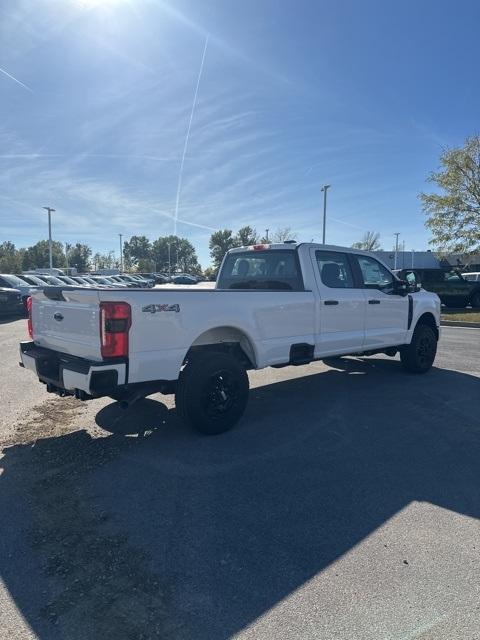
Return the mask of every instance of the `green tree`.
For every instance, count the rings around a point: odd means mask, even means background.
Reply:
[[[73,245],[66,245],[65,248],[68,258],[68,263],[69,267],[75,267],[80,272],[84,272],[88,271],[92,250],[87,244],[77,243]]]
[[[210,266],[211,267],[208,267],[204,270],[203,275],[206,280],[215,280],[218,272],[218,269],[215,268]]]
[[[21,252],[17,250],[14,244],[8,241],[6,241],[0,244],[0,273],[17,273],[21,271],[22,267],[22,256]]]
[[[49,242],[45,240],[41,240],[34,245],[26,249],[23,255],[22,264],[22,269],[49,268]],[[66,266],[66,261],[62,243],[56,241],[52,241],[52,262],[54,268],[62,268]]]
[[[218,268],[228,250],[239,245],[237,245],[230,229],[224,229],[214,232],[211,236],[209,242],[210,254],[213,260],[214,267]]]
[[[164,237],[160,237],[153,242],[152,247],[152,259],[156,266],[157,271],[165,273],[169,273],[169,267],[172,274],[178,272],[183,272],[201,275],[201,268],[194,247],[186,238],[181,238],[174,235]]]
[[[367,251],[374,251],[381,250],[380,238],[380,234],[378,232],[370,231],[366,231],[361,240],[352,244],[352,248],[359,249]]]
[[[237,234],[235,235],[234,240],[235,246],[250,246],[256,244],[258,240],[258,235],[256,229],[249,226],[245,226],[238,230]]]
[[[466,139],[464,146],[444,150],[440,157],[440,171],[432,172],[428,178],[428,182],[435,184],[441,193],[421,193],[420,198],[422,202],[423,209],[427,216],[426,225],[431,231],[433,236],[430,243],[440,250],[465,253],[480,250],[480,136],[476,135]]]
[[[125,265],[130,268],[135,267],[139,267],[141,260],[143,265],[139,270],[143,270],[147,260],[152,261],[152,246],[149,240],[146,236],[132,236],[129,241],[125,241],[123,249]],[[150,269],[151,265],[146,268]]]

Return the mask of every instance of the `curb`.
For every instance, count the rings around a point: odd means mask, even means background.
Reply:
[[[478,322],[453,321],[441,320],[440,326],[445,326],[462,327],[471,328],[480,328],[480,323]]]

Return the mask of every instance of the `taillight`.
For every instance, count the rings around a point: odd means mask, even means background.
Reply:
[[[31,339],[33,340],[33,332],[32,311],[32,297],[28,297],[26,302],[26,306],[28,314],[28,318],[27,323],[28,333]]]
[[[131,308],[129,304],[125,302],[100,302],[100,326],[101,354],[103,358],[118,357],[126,357],[128,354],[128,335],[131,324]]]

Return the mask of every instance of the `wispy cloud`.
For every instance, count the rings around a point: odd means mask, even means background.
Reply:
[[[24,83],[9,73],[4,69],[0,67],[0,72],[23,88],[31,93],[34,93],[32,89]]]
[[[204,66],[205,58],[207,50],[209,38],[207,34],[206,38],[196,84],[190,116],[181,159],[178,178],[176,198],[174,220],[174,236],[177,232],[177,224],[179,207],[183,176],[184,166],[191,130],[194,115],[197,102],[199,88]]]

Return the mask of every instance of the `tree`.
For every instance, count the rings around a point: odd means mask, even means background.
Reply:
[[[26,249],[23,255],[22,264],[22,269],[49,268],[49,242],[46,240],[41,240],[34,245]],[[66,266],[66,261],[62,243],[53,240],[52,245],[52,262],[54,268],[62,268]]]
[[[123,251],[125,263],[127,267],[138,267],[141,260],[143,265],[141,268],[142,271],[147,261],[152,261],[152,246],[149,240],[146,236],[132,236],[129,241],[125,241],[124,244]],[[146,268],[151,270],[151,266]]]
[[[466,139],[463,147],[445,149],[440,156],[440,170],[429,174],[428,181],[440,188],[440,193],[421,193],[420,198],[427,217],[426,225],[431,231],[433,236],[430,242],[440,250],[465,253],[480,250],[480,136],[476,135]]]
[[[258,241],[258,235],[256,229],[249,226],[245,226],[238,230],[237,234],[235,235],[234,240],[235,246],[250,246],[256,244]]]
[[[286,227],[284,228],[278,228],[273,232],[271,241],[279,243],[283,242],[287,240],[296,240],[299,235],[290,228],[292,227]]]
[[[367,251],[374,251],[381,250],[380,238],[380,234],[378,232],[370,231],[366,231],[361,240],[352,244],[352,248],[359,249]]]
[[[94,269],[110,269],[119,267],[118,261],[115,257],[115,251],[111,251],[103,254],[98,252],[93,256],[93,263]]]
[[[259,240],[261,244],[274,243],[281,243],[287,240],[295,240],[298,238],[298,234],[293,231],[291,227],[286,227],[282,228],[278,228],[268,235],[268,239],[266,235],[261,237]]]
[[[67,254],[69,267],[74,267],[80,272],[85,272],[88,270],[92,253],[91,248],[85,244],[77,243],[74,245],[65,244],[65,250]]]
[[[185,238],[181,238],[174,235],[164,237],[160,237],[153,242],[151,258],[156,266],[157,271],[168,273],[183,272],[201,275],[201,268],[193,245]]]
[[[6,241],[0,244],[0,273],[18,273],[22,268],[22,256],[21,252],[17,250],[14,244],[8,241]]]
[[[235,240],[232,235],[232,231],[228,229],[224,229],[214,232],[211,236],[209,242],[210,254],[213,260],[214,267],[218,268],[228,250],[236,246]]]

